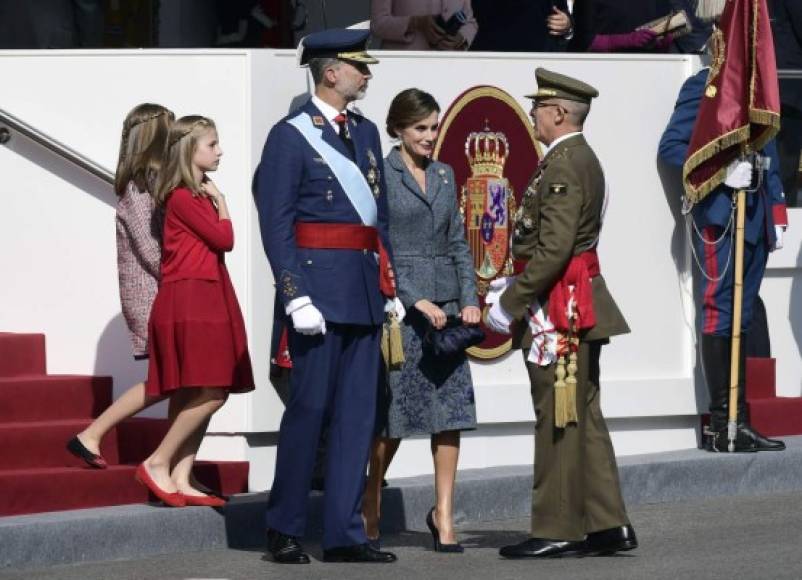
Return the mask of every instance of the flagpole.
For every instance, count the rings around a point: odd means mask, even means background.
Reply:
[[[728,452],[734,452],[737,429],[738,395],[740,368],[741,326],[743,299],[743,276],[745,209],[746,191],[740,188],[736,194],[736,216],[734,282],[734,297],[731,336],[731,349],[730,382],[727,431],[728,435]]]

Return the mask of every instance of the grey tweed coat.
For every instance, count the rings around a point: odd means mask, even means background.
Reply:
[[[478,306],[477,292],[472,258],[465,238],[463,222],[458,206],[453,169],[448,165],[433,160],[426,170],[426,193],[421,190],[411,173],[406,169],[399,150],[394,147],[385,159],[385,177],[387,185],[390,221],[389,231],[393,250],[394,267],[397,275],[398,295],[407,310],[419,300],[424,298],[434,302],[458,301],[460,309],[469,306]]]
[[[385,168],[388,196],[390,237],[393,248],[398,294],[408,311],[401,325],[405,361],[401,368],[389,371],[385,389],[380,390],[378,425],[380,434],[393,438],[476,428],[476,418],[474,394],[469,365],[464,352],[454,357],[436,358],[423,347],[423,340],[429,326],[424,316],[414,308],[414,303],[423,298],[438,303],[447,315],[457,315],[465,306],[478,306],[472,258],[465,238],[462,218],[458,206],[453,170],[447,165],[434,161],[426,169],[426,192],[422,191],[405,165],[398,150],[394,148],[386,159]]]

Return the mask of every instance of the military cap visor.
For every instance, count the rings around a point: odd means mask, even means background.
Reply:
[[[368,30],[331,29],[308,35],[300,41],[298,49],[299,61],[300,66],[308,66],[310,60],[317,58],[335,58],[356,63],[369,64],[375,64],[380,62],[366,51],[367,42],[370,34]]]
[[[542,68],[538,68],[535,72],[536,79],[538,87],[536,92],[525,96],[527,98],[538,100],[553,98],[570,100],[590,104],[591,100],[599,95],[598,90],[588,84],[573,78]]]

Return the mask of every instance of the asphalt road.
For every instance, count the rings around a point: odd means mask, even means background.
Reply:
[[[340,580],[450,579],[461,580],[565,579],[578,580],[708,580],[802,580],[802,492],[797,494],[742,498],[721,498],[677,504],[640,505],[629,512],[640,542],[638,550],[610,557],[565,558],[539,561],[510,561],[499,558],[497,547],[524,539],[529,520],[517,520],[464,525],[460,527],[460,539],[467,549],[463,555],[439,554],[432,551],[430,535],[419,532],[410,532],[384,538],[384,546],[398,554],[399,562],[388,565],[344,564],[324,564],[317,546],[308,544],[314,562],[305,566],[283,566],[267,561],[262,552],[225,550],[166,555],[137,560],[52,567],[47,569],[0,573],[0,580],[89,580],[100,579],[129,580],[216,579],[239,580],[269,579]]]

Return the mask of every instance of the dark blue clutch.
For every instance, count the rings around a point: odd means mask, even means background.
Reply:
[[[461,354],[467,348],[480,344],[485,338],[485,333],[479,325],[464,325],[459,317],[449,316],[445,327],[439,330],[430,326],[423,339],[424,346],[434,357],[447,357]]]

